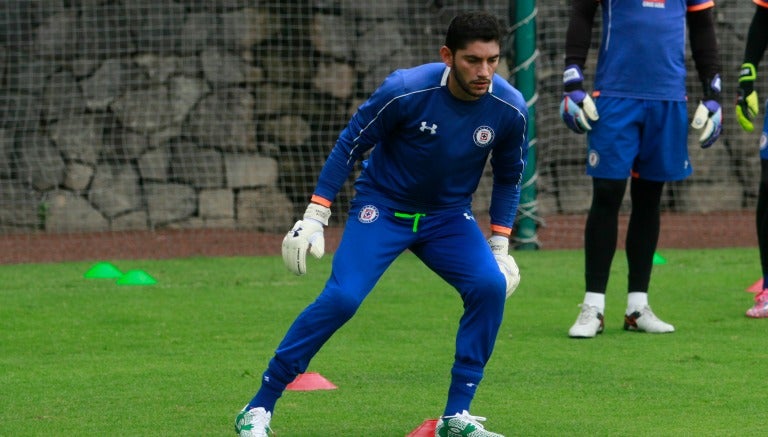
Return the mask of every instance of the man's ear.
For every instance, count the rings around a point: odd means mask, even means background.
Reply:
[[[450,49],[446,46],[442,46],[439,51],[441,57],[443,62],[449,67],[453,68],[453,55]]]

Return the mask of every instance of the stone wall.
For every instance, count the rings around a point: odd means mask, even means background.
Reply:
[[[437,60],[445,27],[457,10],[484,7],[508,22],[509,1],[358,1],[130,0],[6,0],[0,3],[0,233],[103,231],[164,228],[235,228],[282,233],[304,208],[327,153],[354,110],[392,69]],[[567,134],[557,117],[567,1],[547,0],[539,3],[539,94],[537,103],[542,207],[545,213],[582,213],[588,203],[588,181],[583,176],[583,157],[576,144],[584,138]],[[751,141],[727,128],[729,147],[718,147],[696,165],[704,170],[691,183],[675,188],[675,208],[694,210],[714,207],[701,201],[727,189],[735,193],[726,204],[729,209],[747,206],[755,188]],[[752,9],[723,0],[720,28],[747,21]],[[340,221],[353,189],[347,183],[334,206],[334,220]],[[489,185],[485,179],[476,198],[477,209],[487,208]],[[736,53],[741,42],[733,31],[723,39]],[[742,174],[742,179],[721,177],[725,164],[727,174]]]
[[[226,227],[282,232],[308,200],[322,162],[350,115],[391,69],[436,59],[443,30],[455,10],[437,3],[396,0],[383,3],[348,1],[285,2],[172,0],[80,0],[7,0],[0,5],[1,36],[0,53],[0,232],[57,232],[153,229],[160,227]],[[351,192],[347,186],[336,204],[343,205]],[[464,2],[465,7],[477,7],[481,2]]]

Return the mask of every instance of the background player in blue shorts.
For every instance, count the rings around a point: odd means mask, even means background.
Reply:
[[[768,0],[753,0],[756,7],[748,32],[744,56],[740,74],[736,110],[736,117],[741,127],[746,131],[751,133],[754,129],[753,120],[758,113],[759,109],[758,95],[754,88],[754,82],[757,76],[757,68],[768,45]],[[761,174],[756,212],[756,224],[763,280],[763,290],[755,296],[755,302],[752,308],[747,310],[746,315],[753,318],[768,318],[768,101],[766,101],[766,118],[763,125],[763,132],[760,138],[760,156]]]
[[[352,117],[329,154],[305,213],[283,240],[283,258],[288,268],[297,275],[306,273],[306,251],[319,258],[324,252],[323,228],[331,214],[329,206],[363,154],[371,151],[354,186],[356,191],[340,244],[334,255],[331,275],[319,296],[294,321],[270,361],[256,395],[237,416],[235,430],[242,436],[266,436],[274,407],[287,384],[306,369],[310,361],[329,338],[351,318],[376,283],[399,254],[409,249],[426,265],[455,288],[463,300],[464,312],[459,322],[451,381],[444,413],[436,428],[436,436],[500,436],[485,430],[479,417],[469,415],[470,405],[490,357],[502,319],[506,299],[519,283],[518,268],[507,250],[519,200],[520,186],[527,156],[527,106],[521,94],[495,72],[500,58],[500,42],[505,34],[496,18],[486,12],[463,13],[452,20],[439,53],[443,63],[432,63],[393,72]],[[490,208],[490,236],[488,240],[472,215],[471,201],[489,157],[493,171],[493,189]]]
[[[673,326],[658,319],[648,304],[648,291],[653,261],[660,230],[660,201],[665,181],[683,180],[692,173],[687,150],[688,130],[686,96],[685,38],[687,24],[692,54],[704,91],[691,125],[699,131],[699,142],[705,149],[713,144],[721,132],[720,85],[718,53],[711,0],[573,0],[565,47],[564,95],[560,108],[561,117],[569,128],[578,133],[587,133],[587,174],[593,178],[593,196],[585,228],[585,269],[586,291],[578,319],[569,331],[569,337],[592,338],[603,331],[606,288],[618,238],[618,213],[630,178],[631,211],[626,238],[626,253],[628,264],[628,299],[624,324],[624,329],[654,333],[674,332]],[[595,75],[593,99],[585,92],[583,72],[591,40],[593,22],[598,6],[602,8],[602,34]]]

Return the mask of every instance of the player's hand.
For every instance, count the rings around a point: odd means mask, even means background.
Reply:
[[[741,67],[736,105],[736,113],[737,121],[745,132],[752,132],[755,128],[752,120],[756,117],[759,111],[759,102],[757,93],[754,89],[754,82],[756,79],[756,69],[754,65],[750,63],[744,63]]]
[[[513,257],[508,253],[509,249],[509,238],[496,235],[488,239],[488,243],[500,269],[506,280],[506,298],[509,298],[514,292],[518,286],[520,281],[520,276],[519,269]]]
[[[701,131],[698,142],[702,148],[708,148],[717,140],[722,131],[722,110],[719,102],[721,87],[720,75],[716,75],[705,89],[705,97],[700,102],[696,110],[691,124],[692,128]]]
[[[331,213],[329,208],[314,203],[310,203],[305,212],[302,220],[297,221],[291,230],[287,233],[282,242],[282,255],[284,263],[289,270],[297,275],[304,275],[306,272],[306,258],[307,252],[311,253],[315,258],[321,258],[324,253],[325,243],[324,239],[323,226],[327,226]]]
[[[595,104],[591,97],[587,94],[583,88],[583,82],[584,78],[581,68],[576,65],[569,65],[565,70],[563,75],[564,93],[560,106],[560,116],[568,128],[577,133],[582,134],[592,129],[589,121],[597,121],[599,118]]]

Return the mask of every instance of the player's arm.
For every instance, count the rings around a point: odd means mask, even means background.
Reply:
[[[565,67],[563,75],[564,92],[560,107],[560,115],[567,127],[577,133],[584,133],[592,129],[589,121],[596,121],[599,117],[593,101],[584,88],[584,77],[583,72],[591,42],[593,24],[598,5],[598,0],[573,0],[572,3],[569,22],[566,33],[565,54]]]
[[[521,98],[518,108],[526,112],[518,114],[508,124],[510,132],[502,137],[503,143],[493,149],[490,161],[493,174],[493,182],[489,212],[491,224],[491,231],[499,235],[510,237],[519,203],[522,180],[528,153],[527,129],[527,108]]]
[[[565,52],[565,59],[566,65],[576,64],[582,69],[584,68],[591,43],[594,19],[599,3],[597,0],[573,0],[571,3],[571,8],[568,26],[566,33]]]
[[[359,130],[360,116],[355,114],[340,135],[335,145],[328,156],[320,174],[316,188],[301,220],[297,221],[284,237],[281,248],[284,263],[289,270],[297,275],[304,275],[306,271],[306,256],[308,252],[318,259],[324,255],[325,244],[323,227],[328,225],[331,214],[331,206],[337,194],[353,169],[359,159],[364,147],[354,148],[355,140],[352,133]]]
[[[717,139],[722,131],[722,113],[720,103],[721,85],[719,55],[715,31],[714,16],[712,5],[705,5],[703,9],[692,7],[687,11],[687,23],[689,30],[689,37],[693,60],[703,89],[703,95],[695,112],[692,127],[700,131],[699,143],[703,149],[712,145]]]
[[[490,210],[492,236],[487,241],[507,284],[506,293],[507,298],[516,290],[520,281],[519,269],[514,259],[509,253],[509,241],[519,202],[523,175],[527,159],[528,150],[527,133],[527,110],[525,114],[520,113],[510,125],[512,129],[509,140],[493,151],[491,162],[493,173],[493,185]],[[518,107],[525,108],[525,102],[521,100]]]
[[[398,103],[393,97],[401,94],[403,83],[401,75],[396,72],[388,76],[379,88],[362,104],[351,118],[348,124],[339,136],[320,173],[314,194],[333,201],[357,163],[367,151],[377,144],[397,125],[399,112]]]
[[[297,221],[282,241],[282,254],[285,266],[296,275],[306,274],[306,256],[308,252],[318,259],[324,255],[325,243],[323,229],[328,225],[331,214],[331,205],[339,191],[362,156],[383,138],[386,131],[396,123],[397,108],[390,98],[390,91],[397,88],[401,82],[394,72],[385,81],[358,110],[351,118],[347,126],[341,133],[322,168],[314,193],[301,220]]]
[[[743,130],[751,133],[754,129],[753,120],[759,112],[759,102],[758,95],[754,87],[754,82],[757,77],[757,69],[768,44],[768,6],[757,5],[748,32],[743,61],[740,71],[736,104],[736,118]]]

